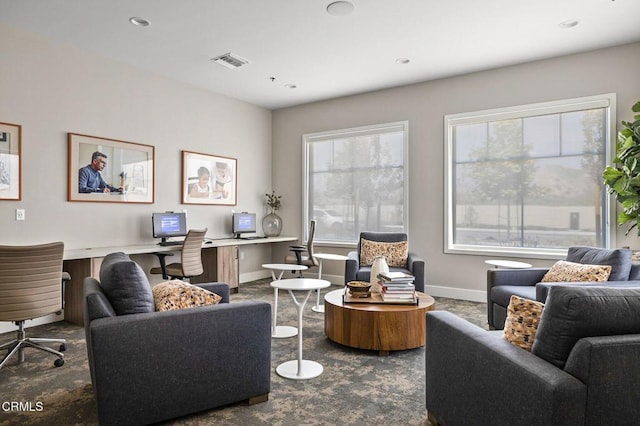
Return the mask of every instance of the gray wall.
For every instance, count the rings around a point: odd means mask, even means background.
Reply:
[[[449,114],[615,92],[617,96],[618,121],[631,118],[630,108],[640,97],[640,81],[637,71],[640,67],[640,43],[554,59],[474,73],[467,75],[278,110],[273,112],[273,153],[274,187],[282,193],[288,208],[282,210],[285,234],[299,234],[301,228],[302,166],[301,135],[308,133],[409,119],[410,139],[409,156],[410,238],[411,248],[427,260],[426,274],[428,288],[431,294],[481,300],[485,300],[486,267],[483,256],[444,254],[444,147],[443,116]],[[624,232],[618,232],[617,244],[640,248],[636,237],[624,238]],[[552,265],[552,260],[522,259],[537,266]],[[339,248],[320,247],[316,251],[347,251]],[[328,273],[335,273],[337,266],[327,268]]]
[[[151,233],[151,212],[187,209],[189,228],[209,228],[208,236],[215,238],[229,236],[231,210],[246,210],[264,214],[264,193],[271,188],[271,114],[269,110],[203,90],[30,34],[0,25],[0,51],[3,65],[0,69],[0,121],[22,125],[22,145],[23,189],[21,201],[0,201],[0,244],[25,244],[62,240],[67,248],[104,247],[154,242]],[[67,202],[67,132],[85,134],[151,145],[155,146],[155,204]],[[238,159],[238,203],[237,207],[181,205],[181,150],[231,157]],[[241,274],[260,271],[260,264],[270,260],[271,251],[266,245],[261,248],[242,248]],[[26,209],[26,221],[14,221],[17,208]],[[142,256],[141,263],[147,268],[155,262],[154,256]]]
[[[443,157],[443,116],[447,114],[612,92],[618,93],[618,121],[632,117],[629,108],[640,96],[640,43],[343,98],[274,111],[270,111],[206,91],[36,36],[0,25],[0,50],[4,64],[0,69],[0,121],[23,125],[23,199],[19,201],[0,201],[0,244],[20,244],[64,240],[68,248],[126,245],[151,242],[150,214],[155,211],[188,209],[189,227],[209,227],[209,237],[227,237],[230,228],[229,219],[232,209],[255,211],[263,215],[263,193],[273,188],[283,195],[284,235],[301,235],[301,134],[399,120],[410,121],[410,236],[413,249],[427,259],[427,281],[433,294],[483,300],[486,268],[484,256],[450,255],[443,254]],[[156,150],[156,191],[154,204],[114,204],[67,202],[67,131],[154,145]],[[180,153],[181,149],[238,158],[238,207],[180,205]],[[286,243],[276,248],[245,248],[241,254],[241,281],[264,275],[259,265],[267,261],[279,261],[287,252]],[[341,276],[342,264],[328,261],[324,268],[331,277]],[[620,231],[617,244],[640,248],[635,236],[624,238]],[[27,210],[25,222],[14,221],[17,207]],[[319,247],[317,251],[346,252],[345,248]],[[149,267],[155,260],[143,256],[140,262]],[[534,265],[548,265],[552,261],[531,259]]]

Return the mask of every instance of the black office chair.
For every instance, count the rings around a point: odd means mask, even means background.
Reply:
[[[15,323],[18,327],[16,339],[4,344],[0,345],[0,349],[8,352],[0,362],[1,369],[12,355],[18,353],[18,362],[24,362],[24,348],[34,348],[54,354],[58,357],[53,364],[57,367],[62,366],[64,362],[65,339],[27,337],[24,328],[25,321],[62,311],[62,276],[64,242],[57,242],[40,245],[22,246],[0,246],[0,321],[10,321]],[[43,343],[60,343],[59,350],[55,350],[43,345]]]
[[[202,245],[207,229],[202,230],[189,230],[182,245],[181,256],[181,262],[166,265],[166,256],[173,256],[173,253],[165,252],[158,252],[152,253],[159,257],[160,267],[155,267],[150,270],[150,274],[162,274],[164,279],[181,279],[188,278],[200,275],[204,272],[201,255]]]
[[[290,245],[289,248],[294,254],[285,256],[285,263],[290,264],[295,264],[307,266],[309,268],[319,265],[318,260],[314,257],[313,242],[316,225],[316,220],[310,220],[309,235],[306,246],[304,245]],[[298,271],[299,275],[302,276],[302,271]]]

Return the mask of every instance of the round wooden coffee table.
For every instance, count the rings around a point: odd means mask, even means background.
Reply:
[[[330,340],[343,345],[352,347],[379,351],[379,355],[388,355],[389,351],[410,349],[424,346],[426,337],[426,312],[435,309],[435,300],[429,295],[418,292],[419,300],[418,305],[387,304],[353,303],[343,303],[344,289],[329,292],[325,296],[325,333]]]

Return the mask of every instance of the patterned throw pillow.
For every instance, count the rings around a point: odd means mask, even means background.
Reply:
[[[576,263],[565,261],[557,261],[543,277],[542,282],[600,282],[607,281],[611,273],[612,267],[608,265],[593,265]]]
[[[360,266],[368,266],[372,265],[375,258],[379,256],[384,256],[388,266],[397,267],[406,267],[408,255],[408,242],[404,241],[389,243],[391,242],[380,242],[368,240],[362,238],[360,244]]]
[[[155,285],[152,290],[155,304],[156,311],[164,311],[181,309],[207,305],[213,305],[219,303],[222,297],[216,294],[197,286],[185,282],[180,280],[172,280]]]
[[[512,344],[530,352],[534,341],[540,319],[542,315],[544,304],[514,295],[512,295],[507,310],[507,317],[505,323],[503,337]]]

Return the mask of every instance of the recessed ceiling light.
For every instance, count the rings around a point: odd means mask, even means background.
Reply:
[[[403,64],[401,65],[408,64],[410,61],[410,59],[406,58],[399,58],[394,61],[398,64]]]
[[[347,1],[337,1],[329,4],[326,8],[327,12],[331,15],[336,16],[344,16],[349,14],[353,12],[354,8],[353,4]]]
[[[298,87],[294,84],[285,84],[284,87],[290,89],[294,89]]]
[[[558,24],[560,28],[566,29],[575,27],[576,26],[579,24],[579,20],[573,19],[569,20],[567,20],[562,22]]]
[[[143,18],[137,17],[131,17],[129,20],[130,23],[134,25],[139,26],[146,27],[150,25],[150,21],[147,20]]]

